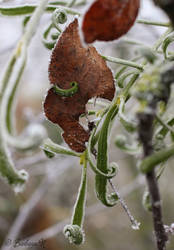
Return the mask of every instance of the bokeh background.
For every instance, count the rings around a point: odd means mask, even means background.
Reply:
[[[15,195],[12,189],[0,178],[0,245],[6,239],[7,245],[12,249],[42,249],[42,241],[43,239],[45,249],[52,250],[70,249],[133,250],[154,250],[154,239],[152,222],[150,213],[144,210],[142,203],[142,197],[145,190],[145,184],[144,177],[138,175],[138,171],[136,167],[136,159],[132,156],[128,156],[115,147],[114,141],[117,134],[122,133],[128,136],[121,126],[117,119],[114,124],[110,141],[110,148],[109,152],[110,160],[118,163],[120,167],[119,173],[114,179],[114,183],[124,197],[129,208],[134,216],[141,224],[140,230],[136,231],[132,230],[129,219],[120,204],[112,208],[104,208],[96,198],[94,190],[94,173],[89,168],[88,175],[88,189],[86,214],[84,224],[86,239],[84,244],[80,246],[70,245],[63,235],[62,230],[65,224],[70,222],[72,210],[76,197],[80,181],[81,167],[78,160],[70,156],[69,157],[57,156],[52,159],[48,159],[39,147],[36,151],[24,152],[16,152],[12,147],[10,150],[17,169],[26,169],[30,176],[29,180],[23,193]],[[49,87],[48,74],[47,70],[51,51],[45,48],[42,43],[42,34],[50,19],[50,14],[44,14],[42,18],[36,34],[33,38],[29,48],[27,64],[21,81],[16,100],[16,126],[18,134],[25,133],[25,129],[29,124],[36,123],[42,124],[46,129],[49,137],[55,142],[64,144],[61,138],[61,129],[52,124],[44,117],[42,105],[46,92]],[[2,77],[10,56],[22,34],[22,25],[23,17],[6,17],[0,15],[0,77]],[[173,181],[174,177],[173,162],[174,161],[170,160],[159,182],[163,205],[163,211],[165,224],[171,224],[174,220],[174,197],[173,193],[174,185]],[[102,54],[129,59],[137,51],[124,41],[124,37],[116,41],[107,43],[101,42],[93,43]],[[136,24],[125,37],[139,40],[150,45],[165,31],[165,28]],[[138,18],[159,21],[168,21],[167,17],[148,0],[145,0],[141,2],[141,9]],[[17,247],[13,246],[15,238],[11,237],[20,228],[17,239],[24,239],[32,235],[30,241],[23,242],[25,246]],[[34,3],[38,1],[10,0],[12,1],[1,1],[0,5],[18,5],[26,3]],[[168,250],[174,250],[174,239],[172,239],[168,245]],[[110,62],[110,66],[114,73],[119,66]],[[127,112],[131,112],[134,107],[130,101],[127,107]],[[34,244],[27,247],[27,242],[34,243],[38,243],[38,247]],[[79,10],[83,12],[87,8],[80,7]]]

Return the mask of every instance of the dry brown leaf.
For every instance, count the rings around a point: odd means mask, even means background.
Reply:
[[[94,42],[96,40],[105,41],[109,41],[114,40],[127,33],[134,23],[136,19],[140,5],[140,0],[98,0],[94,2],[86,13],[83,21],[83,25],[82,30],[83,28],[85,42],[90,43]]]
[[[67,97],[56,94],[52,88],[49,90],[45,100],[44,107],[45,114],[50,121],[59,125],[64,130],[63,137],[69,147],[77,152],[82,152],[86,149],[85,144],[89,138],[89,132],[84,129],[79,123],[79,116],[86,112],[85,106],[89,99],[93,97],[102,97],[111,100],[113,99],[115,90],[113,77],[111,72],[106,63],[98,53],[94,47],[90,47],[84,48],[81,43],[78,28],[78,21],[76,18],[65,30],[62,34],[53,50],[49,67],[49,77],[50,83],[56,85],[62,89],[69,89],[71,82],[78,82],[78,90],[74,95]]]

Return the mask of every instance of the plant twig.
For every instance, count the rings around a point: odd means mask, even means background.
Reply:
[[[166,248],[166,243],[168,239],[167,235],[166,235],[163,223],[162,215],[161,202],[159,190],[157,180],[156,178],[154,169],[153,168],[150,172],[146,173],[146,179],[151,199],[152,212],[154,227],[156,239],[157,247],[158,250],[165,250]],[[139,138],[142,143],[143,147],[144,154],[144,158],[150,156],[153,152],[152,142],[153,130],[154,113],[148,113],[142,112],[137,115],[139,122],[139,129],[138,127]],[[154,111],[156,107],[156,103],[155,102],[153,109]]]
[[[153,220],[155,232],[157,243],[158,250],[165,250],[166,248],[166,243],[168,239],[167,235],[166,235],[163,223],[162,215],[161,202],[159,190],[157,181],[154,170],[150,171],[152,172],[146,174],[146,178],[150,195],[151,197],[152,210],[153,216]]]

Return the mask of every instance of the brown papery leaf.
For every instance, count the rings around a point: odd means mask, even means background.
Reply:
[[[52,53],[49,68],[49,77],[50,83],[56,85],[60,88],[69,90],[71,82],[78,82],[78,91],[71,96],[67,97],[56,94],[52,88],[49,90],[45,100],[44,107],[45,114],[50,121],[59,125],[64,130],[63,137],[64,139],[71,149],[77,152],[82,152],[86,149],[85,144],[89,138],[89,132],[84,129],[79,123],[79,116],[86,112],[85,106],[89,99],[93,97],[102,97],[111,100],[113,99],[115,90],[113,77],[111,72],[102,58],[98,53],[94,47],[83,48],[78,31],[78,21],[76,18],[66,29],[62,34],[57,43]]]
[[[94,2],[86,13],[83,22],[82,30],[83,30],[85,42],[90,44],[96,40],[105,41],[111,41],[117,39],[121,36],[128,32],[134,23],[136,19],[140,5],[140,0],[98,0]]]

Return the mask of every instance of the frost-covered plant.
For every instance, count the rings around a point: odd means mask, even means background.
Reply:
[[[0,7],[0,14],[8,16],[24,15],[24,32],[10,60],[1,82],[0,103],[0,173],[18,192],[28,178],[26,172],[16,170],[8,152],[8,145],[20,150],[27,150],[41,146],[44,151],[51,161],[55,154],[70,155],[79,158],[82,169],[81,182],[70,225],[65,226],[64,233],[71,243],[80,244],[84,241],[83,222],[85,210],[87,183],[87,166],[92,168],[95,178],[95,189],[97,197],[104,205],[110,207],[115,205],[120,201],[128,214],[134,229],[139,229],[139,224],[131,215],[125,203],[113,184],[112,179],[117,174],[118,166],[115,162],[109,163],[108,140],[112,130],[113,123],[119,120],[122,126],[133,140],[128,144],[125,136],[118,134],[115,138],[115,145],[121,150],[138,158],[137,165],[139,171],[146,176],[147,186],[143,199],[143,203],[146,209],[152,212],[158,250],[165,250],[168,237],[169,227],[163,225],[161,203],[158,185],[158,181],[164,170],[164,164],[174,153],[174,132],[172,127],[174,123],[174,117],[167,118],[168,105],[172,91],[171,87],[174,81],[174,54],[168,47],[174,40],[172,24],[139,19],[135,21],[142,24],[162,26],[167,29],[151,48],[137,41],[125,40],[138,47],[138,54],[130,61],[114,57],[100,55],[93,46],[84,46],[79,35],[78,19],[83,18],[82,30],[85,42],[90,43],[96,40],[103,41],[110,41],[118,38],[126,33],[134,23],[140,7],[140,0],[100,0],[94,1],[84,16],[77,10],[78,6],[85,5],[86,1],[81,2],[74,0],[67,2],[42,0],[39,5],[25,5],[10,7]],[[35,130],[31,129],[27,138],[21,138],[16,136],[13,130],[13,106],[19,82],[25,67],[28,46],[36,30],[41,16],[45,12],[51,13],[50,23],[43,33],[43,45],[48,49],[53,49],[49,66],[49,77],[51,85],[44,103],[44,112],[48,119],[57,124],[64,130],[63,137],[70,148],[53,143],[49,138],[45,139],[46,133],[42,125],[37,125]],[[132,98],[138,107],[133,113],[131,119],[125,112],[127,103]],[[171,0],[168,7],[160,1],[154,1],[165,10],[173,22],[169,9],[174,6]],[[119,69],[113,75],[106,63],[107,61],[121,65]],[[86,130],[78,119],[85,115],[88,120],[88,127]],[[92,103],[96,109],[90,110],[86,109],[86,103]],[[103,108],[96,110],[98,106],[98,98],[103,98],[100,102]],[[166,142],[167,133],[171,135],[170,142]],[[114,192],[108,195],[108,184]],[[76,16],[71,23],[67,24],[72,16]],[[18,61],[17,75],[15,66]],[[91,114],[94,118],[89,121]],[[138,135],[136,140],[134,134]]]

